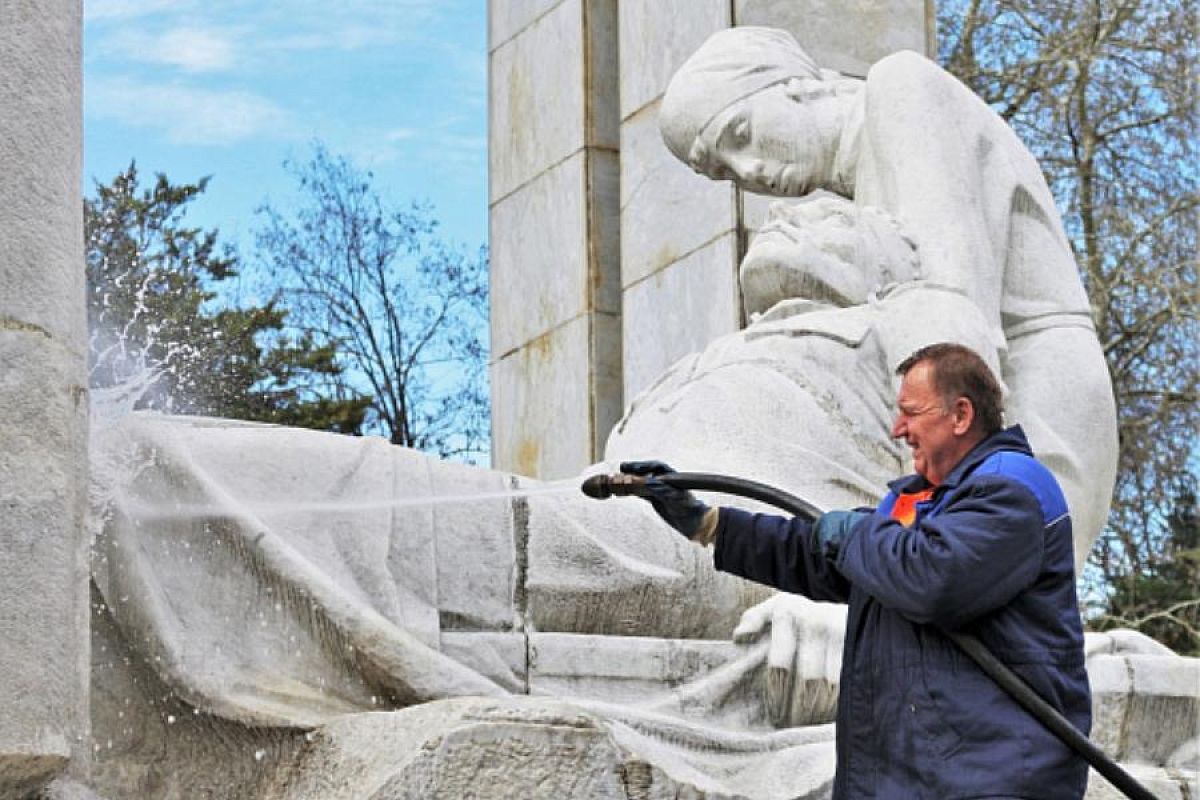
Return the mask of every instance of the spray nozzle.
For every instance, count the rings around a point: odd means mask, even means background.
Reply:
[[[581,489],[584,494],[594,499],[605,499],[612,496],[643,496],[646,491],[646,481],[644,477],[619,473],[611,475],[600,474],[589,477],[582,482]]]

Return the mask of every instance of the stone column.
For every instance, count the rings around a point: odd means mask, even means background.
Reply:
[[[489,3],[490,175],[492,458],[495,467],[542,478],[566,477],[597,458],[608,432],[621,413],[618,209],[617,0],[508,0]]]
[[[756,25],[789,29],[821,66],[861,77],[875,60],[903,48],[932,53],[932,0],[847,0],[835,4],[825,0],[621,0],[620,12],[621,289],[624,349],[622,359],[624,401],[628,404],[675,360],[744,325],[736,271],[748,242],[772,199],[742,192],[728,182],[715,182],[695,174],[671,155],[660,139],[657,120],[659,104],[668,81],[685,59],[713,32],[734,25]]]
[[[0,797],[19,797],[43,784],[64,769],[74,748],[80,747],[87,729],[88,643],[88,544],[85,532],[86,494],[86,331],[81,206],[81,0],[0,0]]]

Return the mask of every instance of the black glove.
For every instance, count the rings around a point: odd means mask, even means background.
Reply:
[[[833,510],[823,514],[815,521],[813,529],[823,552],[828,560],[836,560],[842,543],[852,528],[865,518],[871,516],[870,512],[855,510]]]
[[[687,538],[692,539],[701,528],[710,508],[689,491],[674,488],[656,478],[676,471],[662,461],[644,461],[624,462],[620,464],[620,472],[646,478],[647,499],[658,514],[669,525]]]

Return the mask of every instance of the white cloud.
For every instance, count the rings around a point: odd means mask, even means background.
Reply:
[[[358,128],[342,131],[330,138],[334,150],[348,154],[355,163],[369,169],[374,169],[405,162],[437,163],[449,166],[484,168],[487,160],[487,135],[471,135],[456,131],[458,119],[444,118],[439,120],[430,120],[424,127],[396,128],[386,130]]]
[[[420,43],[428,36],[429,28],[438,16],[445,13],[444,0],[359,0],[353,3],[330,3],[325,0],[277,0],[272,3],[260,5],[256,14],[242,18],[259,32],[258,43],[263,49],[285,51],[335,50],[347,52],[405,43]]]
[[[234,35],[227,31],[214,28],[192,27],[176,27],[157,34],[150,34],[139,31],[122,32],[109,38],[103,45],[105,52],[139,62],[175,66],[192,73],[211,72],[226,70],[234,66],[236,60]]]
[[[397,41],[396,32],[380,27],[351,24],[322,30],[302,30],[296,33],[272,38],[266,37],[260,43],[264,49],[284,51],[306,51],[327,50],[354,51],[370,47],[391,44]]]
[[[167,11],[177,11],[182,7],[190,4],[175,0],[83,0],[83,12],[85,21],[112,19],[128,19],[146,16]]]
[[[353,52],[386,47],[413,46],[427,48],[430,29],[445,11],[442,0],[361,0],[345,4],[316,0],[278,0],[259,4],[235,0],[84,0],[88,50],[115,61],[127,60],[176,66],[191,72],[208,72],[240,67],[252,68],[260,54],[323,51]]]
[[[486,164],[487,150],[488,145],[486,136],[479,136],[452,134],[447,134],[438,140],[438,149],[436,154],[449,163],[464,165],[471,165]]]
[[[292,138],[294,126],[288,113],[268,99],[254,93],[237,90],[202,89],[179,85],[142,83],[126,79],[98,79],[85,83],[85,107],[88,116],[117,120],[128,125],[161,130],[172,142],[181,144],[228,145],[250,138],[268,135],[273,138]]]
[[[210,71],[226,69],[234,63],[234,47],[229,38],[220,32],[213,30],[178,28],[165,33],[159,41],[157,50],[154,54],[161,62],[179,66],[188,71]]]

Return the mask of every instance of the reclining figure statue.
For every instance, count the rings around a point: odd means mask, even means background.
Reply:
[[[106,797],[460,797],[471,781],[499,781],[493,797],[822,796],[832,776],[832,726],[844,620],[842,608],[781,595],[714,571],[710,553],[681,539],[638,501],[594,502],[575,491],[578,481],[547,483],[444,461],[378,441],[222,420],[134,414],[99,432],[94,449],[104,523],[95,547],[94,783]],[[886,57],[860,82],[821,72],[786,32],[737,27],[714,35],[676,74],[662,103],[661,124],[667,146],[696,170],[754,191],[801,198],[776,202],[743,261],[740,278],[751,325],[680,361],[632,403],[607,444],[605,472],[627,458],[662,457],[681,469],[732,474],[776,485],[825,508],[876,503],[886,481],[906,471],[904,450],[889,438],[896,364],[921,345],[955,339],[982,353],[1006,385],[1008,410],[1064,487],[1077,528],[1077,569],[1105,521],[1116,462],[1115,415],[1107,372],[1061,223],[1036,162],[999,118],[951,76],[911,52]],[[1097,704],[1095,739],[1170,783],[1169,768],[1195,765],[1197,691],[1178,692],[1154,722],[1142,717],[1128,672],[1194,687],[1197,665],[1134,633],[1088,638]],[[1152,723],[1160,728],[1143,742],[1135,730]],[[1179,725],[1160,725],[1166,708]]]

